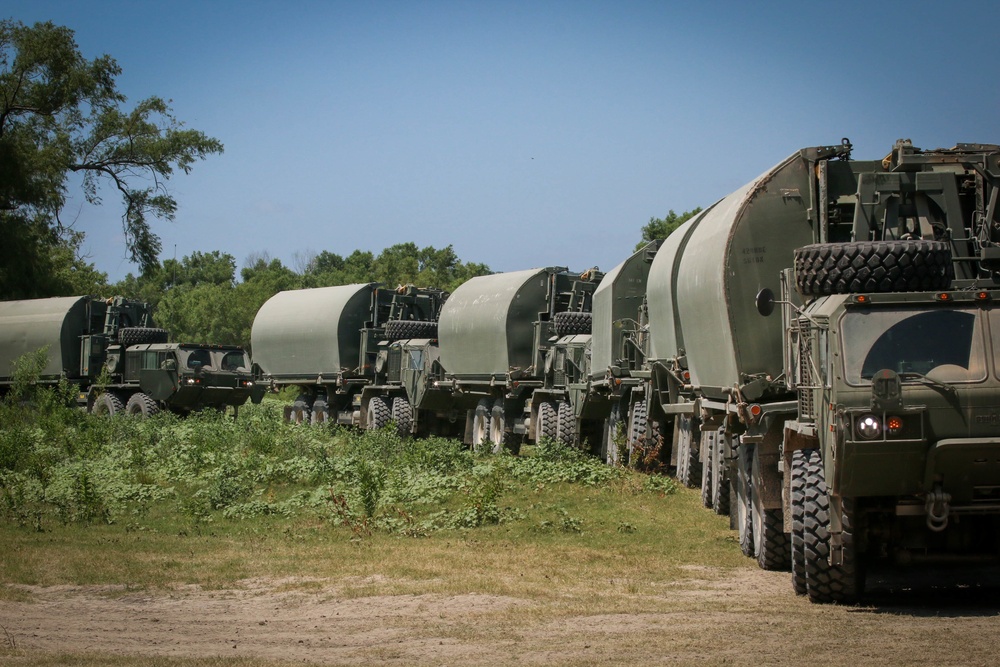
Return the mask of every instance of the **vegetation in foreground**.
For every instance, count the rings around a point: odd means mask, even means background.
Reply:
[[[649,558],[648,567],[665,568],[703,560],[733,564],[741,562],[722,521],[694,508],[692,494],[677,494],[673,479],[609,467],[586,455],[546,443],[519,456],[475,454],[453,439],[401,440],[391,429],[370,433],[282,423],[277,401],[242,408],[238,418],[212,412],[181,419],[165,413],[148,420],[124,418],[100,419],[65,406],[60,391],[26,387],[27,396],[14,391],[0,406],[0,532],[9,548],[0,557],[0,573],[7,584],[104,583],[141,587],[186,582],[220,586],[253,576],[326,576],[380,572],[390,579],[433,580],[462,560],[471,577],[458,587],[469,591],[495,587],[474,572],[500,571],[513,552],[541,563],[571,559],[579,569],[608,551],[621,559]]]

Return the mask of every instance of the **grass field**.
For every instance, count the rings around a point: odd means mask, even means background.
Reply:
[[[793,595],[787,574],[761,572],[740,554],[727,520],[702,509],[696,492],[679,488],[668,478],[609,468],[585,456],[548,445],[526,449],[521,457],[477,455],[448,440],[405,441],[388,432],[364,435],[280,423],[276,405],[247,408],[237,420],[206,414],[182,421],[166,414],[151,420],[99,420],[43,402],[30,408],[5,403],[0,414],[0,663],[17,665],[510,664],[828,664],[994,664],[992,638],[999,629],[997,587],[960,583],[920,588],[884,586],[865,607],[815,606]]]

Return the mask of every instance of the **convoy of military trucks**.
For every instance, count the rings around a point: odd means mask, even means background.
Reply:
[[[673,469],[680,483],[701,489],[703,505],[729,517],[743,551],[766,569],[791,569],[794,590],[816,602],[852,602],[863,594],[867,568],[925,563],[996,561],[1000,553],[1000,323],[993,304],[1000,298],[1000,146],[962,143],[951,149],[921,150],[901,140],[882,161],[855,161],[846,138],[840,144],[803,149],[684,223],[665,240],[648,243],[607,273],[550,267],[473,278],[449,294],[437,289],[362,284],[279,292],[259,309],[252,328],[253,378],[244,356],[236,370],[224,371],[226,358],[243,350],[200,346],[213,360],[191,366],[195,348],[154,339],[147,311],[125,300],[59,299],[0,304],[0,363],[41,345],[51,346],[45,377],[75,380],[94,411],[147,413],[146,404],[182,411],[204,406],[223,384],[231,405],[262,389],[294,388],[297,399],[284,410],[286,420],[398,431],[401,436],[455,436],[478,450],[518,452],[522,444],[548,440],[588,451],[611,464]],[[199,380],[206,384],[198,399],[181,393]],[[115,379],[97,386],[101,367]]]

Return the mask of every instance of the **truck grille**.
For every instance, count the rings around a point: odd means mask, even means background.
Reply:
[[[814,383],[810,367],[812,353],[811,336],[807,328],[803,329],[800,322],[799,341],[798,378],[797,382],[798,388],[798,408],[800,417],[815,418]]]
[[[400,381],[402,351],[400,347],[394,346],[388,350],[388,362],[387,379],[391,382],[396,382]]]

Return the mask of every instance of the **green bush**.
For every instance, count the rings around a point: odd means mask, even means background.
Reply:
[[[322,519],[333,525],[348,526],[359,536],[376,530],[407,535],[519,522],[528,516],[523,499],[531,490],[548,485],[567,484],[598,489],[619,485],[636,474],[606,465],[580,452],[544,442],[527,456],[475,454],[454,439],[402,439],[390,428],[375,432],[282,423],[279,404],[244,405],[237,419],[211,411],[182,418],[163,412],[149,419],[97,418],[67,405],[65,387],[33,387],[31,404],[18,400],[0,401],[0,516],[20,525],[49,530],[67,522],[80,525],[126,521],[131,525],[149,516],[176,516],[197,526],[213,521],[250,521],[263,517]],[[638,492],[671,493],[673,480],[650,477]],[[566,514],[551,522],[566,532],[580,532],[581,521]]]

